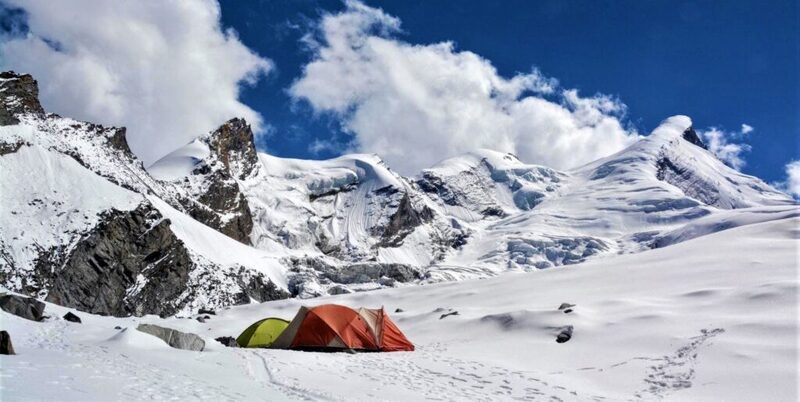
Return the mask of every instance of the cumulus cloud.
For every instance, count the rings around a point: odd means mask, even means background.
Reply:
[[[323,15],[316,30],[303,41],[313,49],[314,57],[288,91],[294,99],[307,101],[317,113],[330,113],[338,117],[344,130],[354,136],[348,150],[378,153],[402,173],[410,174],[452,155],[478,148],[488,148],[515,153],[524,161],[564,168],[575,166],[618,151],[639,137],[620,122],[626,107],[617,99],[604,95],[582,97],[577,90],[560,88],[556,80],[545,77],[536,69],[510,77],[502,77],[489,61],[472,52],[457,50],[452,42],[418,45],[403,42],[392,36],[400,31],[400,21],[392,16],[356,1],[349,1],[343,13]]]
[[[776,183],[776,187],[777,187],[798,199],[800,199],[800,160],[796,160],[789,163],[785,166],[786,180],[780,183]]]
[[[704,131],[699,131],[700,136],[706,144],[709,151],[713,153],[719,159],[729,166],[737,170],[741,170],[746,165],[743,154],[751,150],[750,145],[744,143],[736,142],[735,141],[741,140],[746,133],[744,127],[739,133],[733,132],[728,132],[714,127],[712,127]]]
[[[743,124],[742,123],[740,132],[743,134],[748,134],[753,131],[754,131],[754,128],[751,126],[747,124]]]
[[[23,36],[5,37],[0,44],[0,68],[32,73],[39,80],[42,102],[49,111],[84,120],[128,127],[128,138],[131,148],[147,164],[233,117],[245,117],[260,133],[266,129],[260,114],[238,101],[240,84],[253,84],[271,69],[271,62],[253,52],[240,42],[235,32],[221,28],[219,4],[212,0],[190,1],[109,1],[76,0],[62,1],[38,0],[7,0],[8,5],[26,10],[28,30]]]

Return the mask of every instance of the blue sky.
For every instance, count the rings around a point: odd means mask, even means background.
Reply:
[[[615,95],[628,106],[626,121],[645,134],[667,117],[678,113],[691,116],[696,127],[737,131],[743,123],[756,128],[741,141],[751,145],[743,171],[774,182],[784,178],[784,165],[798,156],[799,123],[798,82],[798,15],[796,2],[726,1],[552,1],[463,2],[421,2],[399,1],[367,2],[402,20],[402,31],[394,37],[414,45],[453,41],[457,49],[472,51],[489,60],[502,76],[509,77],[535,66],[567,87],[579,89],[582,94],[602,93]],[[338,128],[337,119],[327,114],[315,114],[305,102],[292,100],[285,90],[298,78],[313,52],[297,44],[324,12],[340,12],[345,6],[339,1],[270,1],[254,2],[222,1],[222,23],[237,30],[243,43],[274,61],[276,72],[243,93],[243,102],[260,112],[274,128],[274,134],[263,141],[270,152],[282,156],[316,158],[335,156],[336,150],[309,151],[309,141],[329,138]]]
[[[566,169],[619,150],[672,115],[686,114],[719,156],[729,164],[800,194],[800,161],[800,135],[800,37],[797,1],[505,1],[501,2],[400,0],[355,2],[302,0],[141,2],[96,2],[92,0],[0,0],[0,68],[32,73],[40,81],[40,97],[47,110],[88,121],[127,126],[130,146],[147,165],[233,116],[245,117],[254,127],[260,149],[282,157],[329,158],[344,152],[376,152],[400,173],[413,174],[443,158],[480,146],[513,152],[525,161]]]

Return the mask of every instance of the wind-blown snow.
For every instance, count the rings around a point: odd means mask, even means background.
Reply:
[[[472,400],[506,399],[539,400],[622,400],[657,399],[707,401],[797,400],[798,232],[799,219],[795,217],[749,225],[694,239],[667,248],[593,261],[574,267],[472,281],[403,288],[302,301],[289,300],[237,307],[222,311],[205,323],[182,319],[98,317],[79,313],[85,323],[74,324],[58,319],[67,309],[48,304],[49,320],[38,324],[0,312],[4,328],[11,333],[18,356],[0,356],[3,369],[2,399],[114,400],[183,398],[270,400],[418,400],[429,398]],[[212,340],[218,336],[235,336],[256,320],[270,316],[291,318],[301,303],[329,303],[385,308],[417,348],[415,352],[364,354],[337,354],[226,348]],[[134,329],[138,322],[154,323],[202,335],[208,344],[204,353],[173,350]],[[565,326],[573,326],[573,336],[567,343],[555,343],[556,334]],[[556,309],[562,302],[575,303],[570,314]],[[460,314],[440,318],[453,310]]]
[[[197,138],[188,144],[170,153],[161,159],[155,164],[148,168],[148,172],[155,178],[160,180],[171,181],[185,177],[191,173],[198,163],[210,155],[210,151],[207,145]]]

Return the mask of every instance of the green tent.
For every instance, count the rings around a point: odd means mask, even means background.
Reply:
[[[289,325],[288,321],[278,318],[267,318],[258,321],[251,325],[241,333],[237,339],[237,343],[242,347],[256,348],[263,347],[269,347],[274,341]]]

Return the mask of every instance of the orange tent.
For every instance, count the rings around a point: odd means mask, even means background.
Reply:
[[[388,316],[383,309],[368,309],[362,308],[354,309],[344,306],[332,304],[327,304],[310,308],[302,307],[289,325],[273,343],[271,348],[309,350],[333,350],[350,349],[366,351],[414,351],[414,346],[404,335]]]

